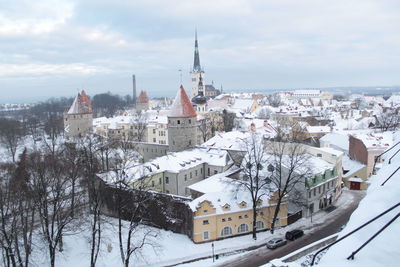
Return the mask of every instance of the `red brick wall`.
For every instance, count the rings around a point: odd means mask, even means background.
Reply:
[[[354,160],[358,161],[366,165],[368,164],[368,153],[367,149],[362,141],[350,135],[349,140],[349,150],[350,158]]]

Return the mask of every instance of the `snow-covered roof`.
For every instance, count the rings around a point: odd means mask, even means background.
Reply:
[[[251,99],[242,99],[236,98],[238,99],[235,99],[233,104],[231,106],[232,109],[238,109],[242,110],[246,112],[249,111],[249,110],[253,104],[255,100]]]
[[[343,155],[342,164],[343,170],[347,171],[347,173],[342,175],[344,176],[342,177],[350,177],[355,173],[361,169],[365,167],[365,165],[357,161],[350,159],[349,156],[345,155],[344,157]]]
[[[247,140],[250,136],[250,132],[232,131],[230,132],[219,132],[213,137],[201,145],[203,147],[209,147],[225,149],[238,150],[242,150],[243,148],[243,144],[244,140]]]
[[[399,212],[400,206],[380,218],[330,248],[322,258],[318,265],[320,267],[354,267],[377,266],[398,266],[400,261],[400,253],[397,251],[400,246],[400,224],[396,220],[378,235],[361,250],[355,256],[354,260],[346,260],[349,255],[363,244],[376,233]],[[344,229],[338,237],[342,237],[374,217],[393,206],[399,202],[400,182],[400,171],[395,172],[400,163],[400,154],[396,154],[392,159],[391,164],[388,164],[388,160],[385,160],[381,169],[369,179],[370,185],[367,190],[367,193],[351,216]],[[390,158],[397,152],[396,148],[382,156],[386,159]],[[391,179],[387,181],[385,185],[381,186],[382,182],[394,173]],[[400,141],[398,138],[395,142]]]
[[[207,201],[211,202],[212,206],[216,209],[216,214],[230,213],[251,209],[251,195],[248,190],[240,187],[236,184],[234,179],[226,177],[227,173],[222,173],[210,177],[188,187],[192,189],[200,192],[204,191],[204,194],[188,203],[193,212],[195,212],[202,202]],[[261,197],[262,203],[261,207],[269,206],[269,201],[271,193],[270,194],[266,194]],[[243,201],[247,203],[247,208],[242,208],[239,204]],[[223,208],[227,203],[229,206],[229,210],[224,210]]]
[[[329,133],[320,138],[320,142],[327,142],[332,146],[339,148],[343,151],[348,151],[349,149],[349,136],[347,135],[336,133]]]
[[[359,134],[352,134],[354,137],[362,141],[367,148],[382,148],[386,149],[390,147],[393,143],[393,139],[392,141],[393,136],[391,132],[382,132],[384,133],[379,133]]]
[[[307,128],[306,129],[308,133],[329,133],[331,130],[329,126],[307,126]]]
[[[342,156],[344,154],[343,152],[333,148],[327,147],[313,147],[313,149],[322,151],[330,154],[336,157]]]
[[[156,158],[143,164],[137,164],[127,169],[126,173],[131,183],[143,177],[167,171],[173,173],[179,173],[180,171],[189,169],[197,166],[200,164],[207,163],[214,166],[226,166],[233,162],[227,151],[218,149],[206,148],[194,148],[179,152],[170,153],[164,156]],[[109,172],[107,173],[99,174],[100,177],[107,181],[113,181],[114,176],[114,172]]]
[[[183,87],[184,86],[181,86],[177,93],[168,116],[171,117],[195,117],[196,113],[190,100]]]

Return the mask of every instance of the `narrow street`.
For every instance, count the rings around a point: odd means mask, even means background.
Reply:
[[[294,241],[288,241],[287,245],[273,250],[268,249],[266,246],[258,249],[253,252],[248,253],[231,261],[226,261],[222,264],[216,266],[230,266],[234,267],[251,266],[259,266],[269,262],[270,260],[281,257],[328,236],[340,231],[342,226],[346,224],[352,213],[357,207],[362,198],[365,196],[365,192],[359,191],[351,191],[347,190],[342,193],[345,194],[351,194],[354,198],[353,200],[346,208],[342,209],[338,207],[330,213],[335,216],[327,216],[328,218],[325,222],[318,225],[314,225],[313,229],[305,227],[298,227],[301,229],[306,230],[310,229],[311,231],[306,232],[304,236]]]

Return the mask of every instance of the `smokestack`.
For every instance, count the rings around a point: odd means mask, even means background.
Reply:
[[[136,106],[136,81],[134,73],[132,76],[133,84],[133,105]]]

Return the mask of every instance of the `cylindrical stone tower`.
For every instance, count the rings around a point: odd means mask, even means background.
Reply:
[[[197,145],[197,116],[195,111],[190,100],[185,91],[182,85],[179,90],[172,105],[171,111],[168,116],[168,133],[169,151],[174,152],[178,152]]]

